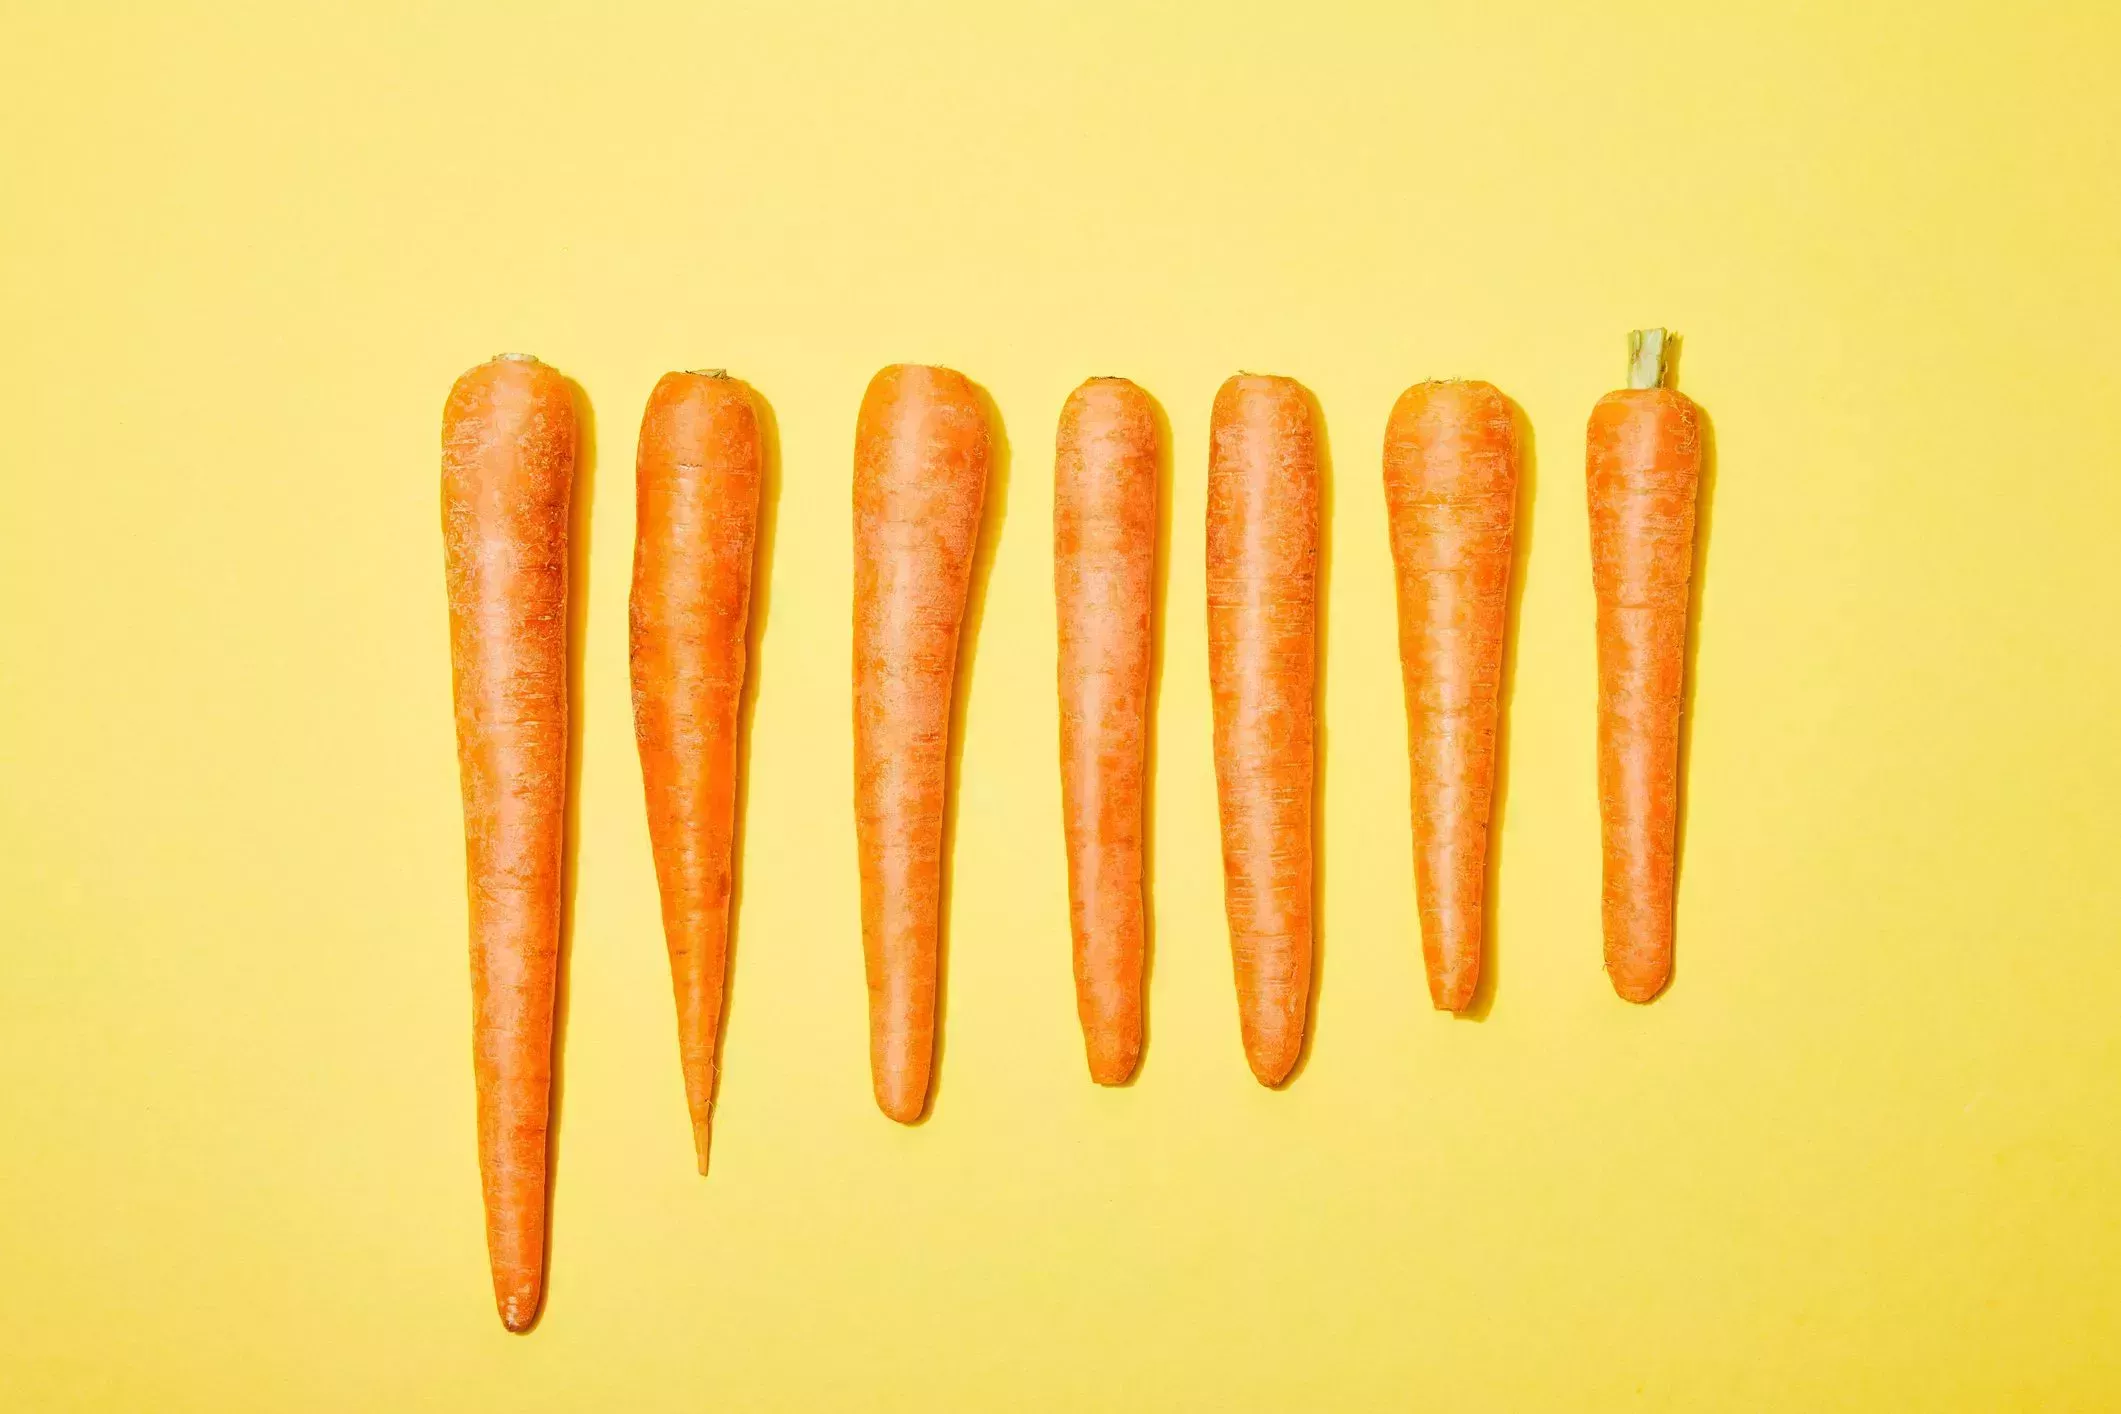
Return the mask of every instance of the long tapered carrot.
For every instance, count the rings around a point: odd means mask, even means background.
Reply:
[[[1497,759],[1498,706],[1517,494],[1518,454],[1513,409],[1501,393],[1485,381],[1421,383],[1404,391],[1390,414],[1384,448],[1384,479],[1396,576],[1401,660],[1408,725],[1418,907],[1428,986],[1436,1008],[1457,1012],[1472,1006],[1481,971],[1487,850]]]
[[[1312,815],[1319,481],[1317,438],[1309,397],[1293,379],[1240,374],[1221,386],[1213,405],[1207,515],[1207,586],[1210,671],[1226,904],[1244,1046],[1254,1076],[1270,1087],[1285,1079],[1301,1053],[1312,972]]]
[[[1142,1049],[1144,948],[1143,831],[1153,584],[1158,494],[1158,431],[1153,407],[1145,391],[1124,378],[1097,378],[1080,385],[1064,405],[1057,436],[1054,523],[1055,582],[1058,617],[1062,788],[1077,1004],[1091,1076],[1098,1084],[1117,1085],[1134,1073]]]
[[[557,979],[569,717],[567,632],[569,517],[579,431],[572,386],[559,372],[526,356],[506,355],[464,373],[450,392],[443,418],[441,496],[468,875],[479,1155],[494,1294],[505,1327],[521,1332],[535,1319],[543,1294],[554,1008]]]
[[[1598,769],[1603,845],[1603,923],[1605,964],[1617,993],[1630,1001],[1648,1002],[1667,985],[1672,964],[1680,720],[1697,499],[1702,456],[1699,410],[1692,401],[1669,387],[1664,330],[1632,334],[1629,388],[1603,396],[1589,417],[1587,470],[1599,670]]]
[[[932,1063],[938,989],[941,876],[949,739],[960,630],[969,590],[990,463],[990,426],[978,392],[965,376],[945,368],[896,364],[879,371],[865,393],[858,418],[853,486],[855,567],[853,679],[857,828],[873,1086],[880,1109],[902,1123],[914,1123],[925,1109]]]
[[[747,631],[761,479],[761,437],[756,409],[748,385],[718,372],[667,373],[655,386],[644,413],[637,455],[637,530],[630,616],[631,679],[636,733],[677,1011],[681,1064],[699,1171],[706,1174],[729,936],[741,700],[747,665]]]

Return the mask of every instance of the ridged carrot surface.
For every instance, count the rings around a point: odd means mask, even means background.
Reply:
[[[853,674],[857,827],[865,966],[869,996],[872,1079],[878,1105],[892,1119],[911,1124],[924,1112],[929,1088],[937,1010],[943,833],[955,672],[991,457],[989,422],[977,391],[963,375],[945,368],[896,364],[877,373],[864,396],[858,419],[854,475],[854,631]]]
[[[1696,511],[1702,456],[1699,410],[1689,398],[1663,385],[1662,331],[1649,331],[1629,387],[1602,397],[1589,420],[1587,471],[1599,671],[1598,772],[1603,845],[1602,917],[1606,968],[1619,995],[1634,1002],[1648,1002],[1666,986],[1672,966],[1680,726]]]
[[[1100,1084],[1120,1084],[1134,1072],[1142,1047],[1144,947],[1143,832],[1153,584],[1158,496],[1158,428],[1148,394],[1124,378],[1096,378],[1081,385],[1063,407],[1057,439],[1054,517],[1055,582],[1058,617],[1062,788],[1077,1004],[1092,1079]]]
[[[1207,589],[1210,677],[1226,903],[1243,1041],[1249,1065],[1262,1085],[1278,1085],[1288,1076],[1302,1049],[1311,983],[1313,886],[1312,832],[1319,478],[1317,436],[1309,397],[1293,379],[1241,374],[1224,383],[1213,404],[1207,499]]]
[[[569,519],[578,435],[573,388],[558,371],[524,356],[503,356],[464,373],[450,392],[443,417],[441,499],[468,875],[478,1142],[490,1261],[497,1306],[508,1330],[523,1331],[535,1319],[543,1294],[554,1009],[557,982],[569,721],[567,636]]]
[[[699,1171],[707,1171],[730,925],[741,702],[747,666],[747,635],[760,490],[762,437],[750,387],[718,373],[667,373],[650,394],[637,451],[637,529],[630,611],[630,666],[635,727],[675,998],[682,1073]]]
[[[1427,980],[1435,1007],[1457,1013],[1473,1004],[1482,966],[1484,891],[1497,758],[1499,701],[1517,496],[1518,454],[1513,409],[1501,393],[1485,381],[1420,383],[1404,392],[1390,414],[1384,449],[1384,477],[1397,588],[1399,638],[1408,726],[1417,899]]]

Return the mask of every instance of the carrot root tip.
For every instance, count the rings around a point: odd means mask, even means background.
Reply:
[[[1287,1061],[1252,1058],[1251,1068],[1255,1078],[1261,1086],[1270,1089],[1277,1089],[1285,1083],[1293,1067],[1293,1058]]]
[[[1090,1075],[1096,1085],[1112,1087],[1124,1085],[1134,1074],[1138,1066],[1139,1045],[1121,1048],[1093,1049],[1088,1059]]]
[[[924,1107],[920,1101],[901,1098],[891,1099],[879,1098],[879,1106],[883,1113],[892,1120],[903,1125],[912,1125],[920,1120]]]
[[[1628,1002],[1636,1004],[1647,1004],[1659,996],[1668,985],[1669,972],[1660,972],[1653,975],[1643,976],[1612,974],[1612,982],[1617,995]]]
[[[877,1077],[873,1087],[876,1101],[881,1111],[889,1118],[901,1124],[911,1125],[919,1121],[925,1112],[927,1096],[925,1075],[917,1087],[907,1076]]]
[[[499,1301],[499,1313],[504,1327],[509,1333],[518,1334],[526,1333],[535,1322],[539,1311],[539,1300],[536,1294],[512,1293]]]
[[[1278,1088],[1286,1082],[1293,1070],[1301,1052],[1302,1036],[1300,1030],[1284,1036],[1270,1039],[1262,1038],[1246,1047],[1248,1065],[1258,1082],[1269,1089]]]
[[[1469,978],[1456,979],[1439,986],[1432,987],[1432,1003],[1436,1010],[1453,1014],[1462,1014],[1473,1006],[1478,986],[1477,976]]]

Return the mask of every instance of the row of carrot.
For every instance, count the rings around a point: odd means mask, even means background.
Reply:
[[[442,506],[469,882],[479,1149],[495,1297],[508,1329],[527,1329],[541,1302],[568,737],[568,535],[579,426],[574,388],[556,369],[507,354],[459,378],[444,408]],[[897,364],[871,381],[857,419],[853,475],[855,801],[873,1088],[885,1114],[910,1124],[926,1107],[935,1028],[947,762],[958,646],[993,453],[993,430],[978,389],[954,370]],[[718,371],[667,374],[652,392],[640,431],[630,649],[634,713],[698,1164],[706,1172],[730,919],[740,722],[763,454],[759,414],[749,386]],[[1319,425],[1311,397],[1291,379],[1240,374],[1217,392],[1211,422],[1205,593],[1226,905],[1245,1055],[1262,1084],[1281,1084],[1303,1047],[1311,980]],[[1418,907],[1428,985],[1437,1008],[1463,1012],[1477,994],[1521,445],[1516,408],[1489,383],[1418,383],[1393,406],[1383,452],[1409,737]],[[1094,378],[1062,410],[1056,446],[1054,532],[1064,819],[1078,1010],[1093,1080],[1116,1085],[1135,1071],[1143,1035],[1143,823],[1160,444],[1153,402],[1127,379]],[[1606,966],[1621,997],[1647,1002],[1665,986],[1671,962],[1680,706],[1701,437],[1696,405],[1670,388],[1664,331],[1632,336],[1629,386],[1600,400],[1590,416],[1587,469],[1599,664],[1598,747]]]

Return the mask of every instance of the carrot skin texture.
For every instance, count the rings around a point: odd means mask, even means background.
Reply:
[[[1659,387],[1618,390],[1600,399],[1589,420],[1587,469],[1599,669],[1598,768],[1603,850],[1602,919],[1606,968],[1620,997],[1647,1003],[1666,986],[1672,966],[1680,722],[1701,447],[1697,405],[1677,391]]]
[[[497,1306],[507,1330],[521,1332],[536,1318],[543,1292],[554,1008],[557,979],[569,720],[567,623],[569,517],[579,433],[572,385],[541,362],[503,357],[470,370],[452,387],[443,419],[441,496],[468,878],[479,1152],[490,1262]]]
[[[1100,378],[1081,384],[1064,405],[1057,437],[1054,519],[1061,769],[1077,1006],[1093,1082],[1120,1085],[1135,1071],[1142,1050],[1145,931],[1143,884],[1144,799],[1158,489],[1158,428],[1145,392],[1126,379]]]
[[[1309,397],[1292,379],[1240,374],[1219,389],[1212,413],[1207,505],[1207,581],[1209,658],[1226,905],[1244,1047],[1255,1078],[1271,1087],[1286,1079],[1301,1052],[1311,984],[1313,879],[1312,828],[1319,480],[1317,438]]]
[[[761,436],[751,389],[737,379],[699,373],[668,373],[656,384],[644,414],[637,456],[637,533],[630,610],[630,666],[635,727],[677,1012],[682,1071],[699,1172],[707,1172],[730,923],[741,701],[747,665],[747,634],[761,478]]]
[[[865,969],[869,995],[872,1082],[883,1113],[901,1123],[914,1123],[925,1110],[932,1066],[938,986],[941,873],[950,728],[960,632],[971,580],[991,455],[991,430],[978,392],[965,376],[945,368],[898,364],[879,371],[865,393],[858,418],[853,485],[855,567],[853,681],[857,828]]]
[[[1384,454],[1385,487],[1396,575],[1401,658],[1408,723],[1417,896],[1426,973],[1433,1004],[1442,1011],[1463,1012],[1474,1002],[1482,964],[1484,895],[1497,756],[1499,700],[1516,513],[1518,454],[1513,408],[1498,390],[1485,382],[1420,383],[1404,392],[1389,417]]]

